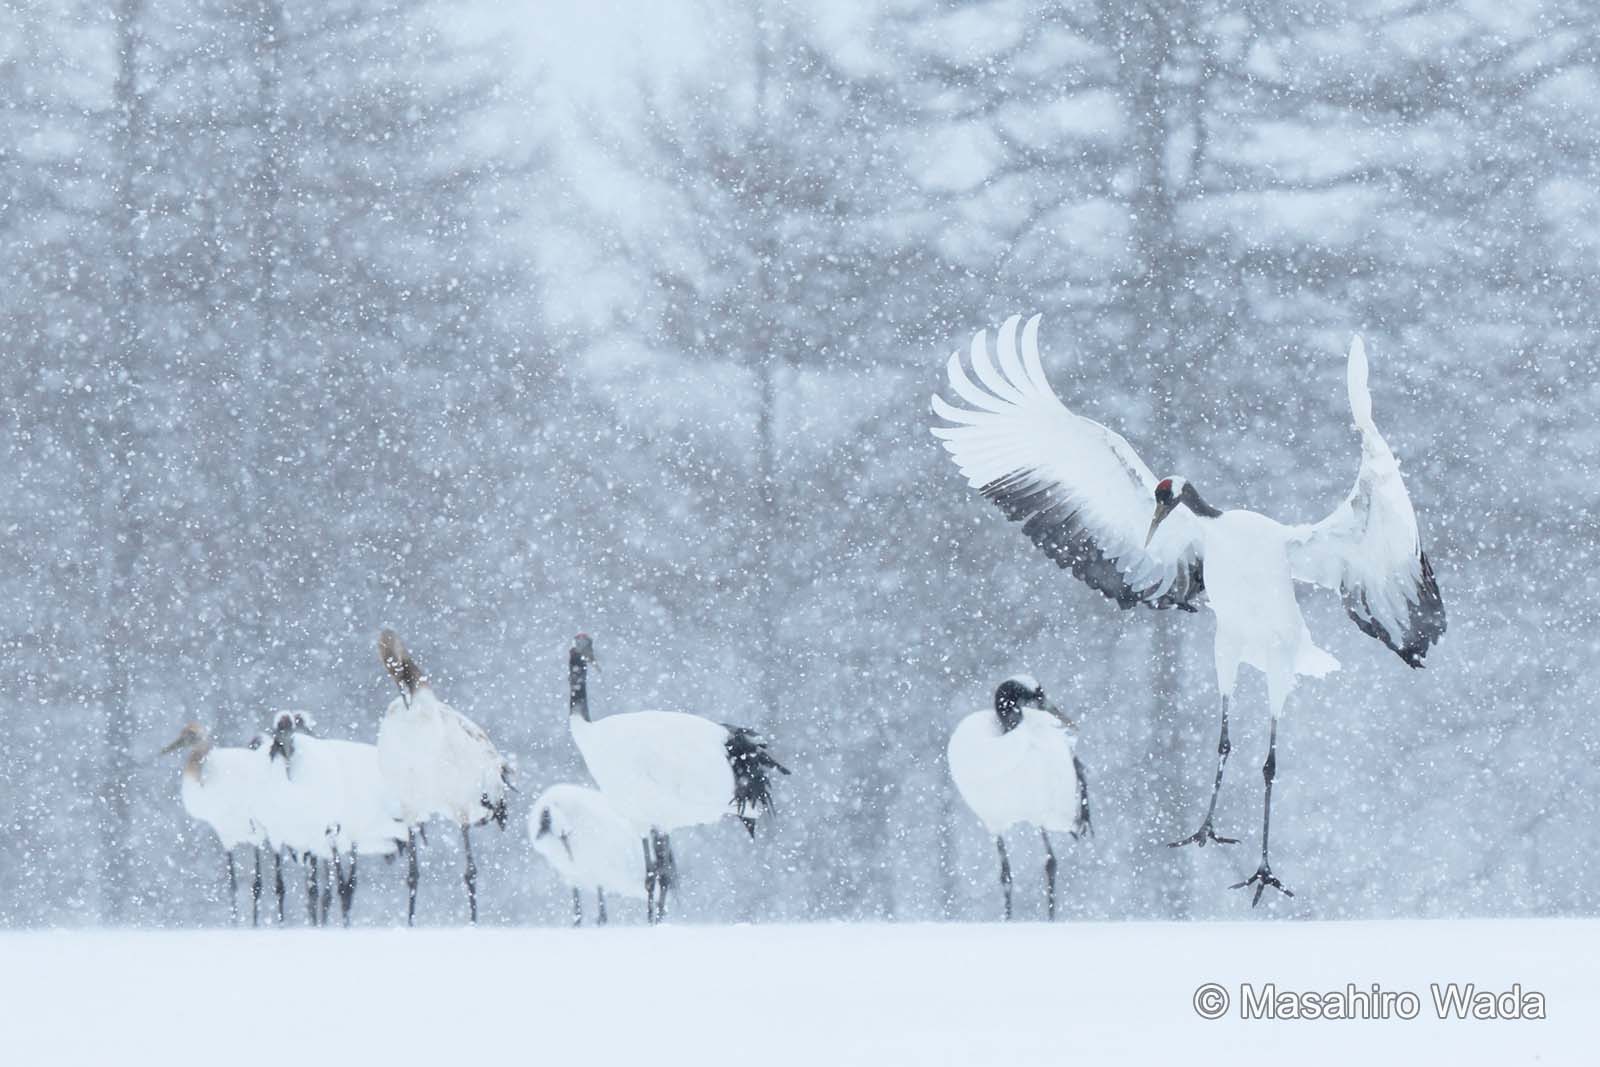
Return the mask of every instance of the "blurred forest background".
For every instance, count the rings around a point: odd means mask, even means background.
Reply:
[[[179,760],[153,755],[191,717],[240,744],[277,708],[309,708],[326,734],[371,740],[391,694],[374,652],[381,624],[401,630],[448,699],[516,757],[522,797],[511,832],[479,834],[486,922],[566,922],[570,902],[526,845],[525,805],[545,784],[584,777],[565,724],[565,648],[578,629],[592,631],[606,670],[591,691],[598,713],[666,706],[761,728],[796,775],[780,782],[779,815],[752,845],[734,823],[684,834],[678,846],[685,920],[984,918],[999,915],[992,844],[952,794],[942,752],[950,730],[1008,671],[1031,670],[1081,721],[1099,836],[1062,850],[1068,917],[1233,917],[1246,903],[1224,888],[1252,866],[1266,716],[1259,677],[1248,677],[1217,828],[1247,841],[1233,850],[1167,850],[1201,812],[1216,744],[1210,617],[1120,611],[1055,568],[965,486],[926,430],[946,355],[1009,314],[1042,312],[1045,366],[1066,402],[1122,431],[1157,472],[1186,474],[1216,503],[1311,521],[1347,491],[1359,458],[1343,395],[1343,349],[1357,329],[1368,337],[1378,421],[1402,460],[1451,619],[1446,639],[1418,673],[1355,630],[1325,593],[1307,597],[1313,631],[1346,669],[1297,692],[1281,735],[1275,868],[1299,894],[1272,909],[1302,917],[1596,913],[1600,908],[1596,697],[1600,298],[1600,8],[1586,0],[908,0],[448,3],[441,0],[4,0],[0,19],[0,925],[226,922],[220,850],[178,804]],[[444,832],[424,852],[422,921],[461,921],[458,845]],[[393,923],[403,914],[399,868],[367,878],[357,920]],[[1026,834],[1013,847],[1027,917],[1041,856]]]

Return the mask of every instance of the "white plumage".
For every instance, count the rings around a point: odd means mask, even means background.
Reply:
[[[304,713],[280,712],[274,717],[266,786],[263,796],[263,817],[269,837],[277,850],[287,849],[307,865],[308,919],[314,926],[325,922],[331,902],[338,822],[345,800],[345,788],[339,763],[325,746],[305,733]]]
[[[214,830],[225,852],[230,892],[230,913],[237,918],[237,886],[234,851],[243,845],[256,849],[254,882],[252,888],[252,925],[257,921],[261,891],[260,848],[267,843],[267,832],[260,816],[267,783],[267,756],[264,750],[215,746],[203,725],[191,721],[180,732],[176,739],[161,750],[164,755],[186,747],[190,751],[183,769],[180,788],[181,801],[188,815]]]
[[[266,753],[257,750],[216,746],[200,723],[189,723],[172,743],[162,750],[164,755],[182,748],[190,749],[182,774],[180,790],[182,803],[187,814],[210,827],[228,853],[241,846],[259,846],[266,843],[266,833],[259,819],[262,792],[266,781]]]
[[[476,867],[471,848],[470,829],[492,820],[505,829],[511,766],[478,725],[439,699],[399,637],[392,630],[384,630],[379,636],[379,658],[400,689],[400,695],[390,703],[379,728],[377,744],[380,767],[386,788],[407,827],[419,826],[434,815],[445,818],[461,828],[470,922],[477,922]],[[418,868],[414,834],[408,831],[408,923],[414,921]]]
[[[460,825],[479,825],[495,815],[495,808],[504,803],[506,792],[505,776],[508,765],[481,727],[439,699],[425,683],[413,693],[397,697],[390,703],[380,726],[377,744],[382,772],[408,824],[420,824],[436,816]]]
[[[594,722],[571,716],[571,734],[591,774],[614,806],[641,835],[654,828],[663,832],[715,822],[734,814],[735,778],[724,746],[729,734],[725,726],[692,714],[664,711],[645,711],[612,715]]]
[[[1020,317],[1010,318],[1000,329],[997,367],[989,356],[985,332],[975,335],[970,356],[977,383],[968,378],[957,352],[946,368],[951,388],[965,407],[934,397],[933,410],[951,425],[933,428],[972,486],[1002,509],[1052,560],[1123,607],[1195,609],[1206,601],[1217,619],[1214,665],[1224,705],[1220,762],[1228,752],[1226,714],[1241,662],[1266,673],[1273,729],[1266,769],[1268,820],[1277,720],[1299,676],[1319,676],[1338,667],[1337,661],[1313,643],[1294,595],[1296,580],[1339,589],[1351,620],[1417,668],[1445,630],[1444,611],[1397,462],[1372,420],[1366,353],[1360,338],[1354,340],[1347,361],[1347,390],[1354,423],[1361,439],[1361,461],[1355,487],[1327,518],[1314,525],[1287,525],[1249,511],[1220,511],[1205,503],[1192,483],[1176,476],[1158,481],[1124,439],[1104,426],[1067,410],[1046,382],[1037,347],[1038,315],[1019,331]],[[1267,866],[1264,829],[1262,867],[1244,885],[1281,887]],[[1217,841],[1209,813],[1192,842]]]
[[[962,799],[992,835],[1000,836],[1022,822],[1049,831],[1079,832],[1078,776],[1074,767],[1073,735],[1061,718],[1042,709],[1024,708],[1017,726],[1007,731],[993,709],[984,709],[964,717],[953,732],[947,749],[951,774]]]
[[[384,857],[395,855],[404,844],[407,826],[383,776],[377,745],[338,739],[308,737],[308,743],[327,752],[338,767],[342,788],[334,829],[336,846],[346,853]]]
[[[301,857],[332,858],[334,837],[344,792],[339,763],[315,739],[297,731],[295,712],[281,712],[274,719],[262,813],[270,839],[275,846],[288,849]]]
[[[994,707],[965,716],[953,731],[947,751],[951,776],[963,800],[995,839],[1000,859],[1005,918],[1012,916],[1011,872],[1003,835],[1022,822],[1037,827],[1047,852],[1046,881],[1048,914],[1053,919],[1056,907],[1056,862],[1049,831],[1068,832],[1075,837],[1091,832],[1087,784],[1075,752],[1076,724],[1046,698],[1043,688],[1029,675],[1018,675],[1003,681],[994,694]]]
[[[640,834],[598,790],[575,784],[552,785],[537,798],[529,815],[528,825],[531,844],[574,892],[574,907],[581,922],[580,891],[596,891],[601,922],[605,921],[604,893],[611,892],[637,899],[644,898],[645,863]]]

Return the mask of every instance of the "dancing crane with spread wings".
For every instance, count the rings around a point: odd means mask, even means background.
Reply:
[[[1295,598],[1296,581],[1337,589],[1353,622],[1416,669],[1445,630],[1445,612],[1397,461],[1372,419],[1366,352],[1358,336],[1348,352],[1347,385],[1353,421],[1361,441],[1361,464],[1353,491],[1322,522],[1288,525],[1252,511],[1214,509],[1183,476],[1157,479],[1121,435],[1066,408],[1045,378],[1037,346],[1039,315],[1022,325],[1018,315],[1000,327],[995,363],[983,330],[974,337],[969,355],[975,382],[954,353],[947,364],[949,385],[959,405],[935,395],[932,409],[947,425],[932,428],[969,482],[1062,568],[1123,607],[1195,610],[1207,603],[1216,617],[1215,668],[1222,701],[1217,770],[1209,806],[1197,832],[1174,844],[1236,843],[1213,832],[1213,816],[1229,752],[1228,713],[1241,663],[1265,673],[1272,719],[1265,764],[1262,848],[1258,870],[1233,888],[1254,888],[1254,904],[1268,885],[1292,896],[1270,869],[1268,847],[1277,722],[1299,676],[1319,677],[1339,667],[1336,659],[1313,643]]]

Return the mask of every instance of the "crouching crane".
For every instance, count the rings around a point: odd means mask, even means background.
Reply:
[[[1325,519],[1313,525],[1288,525],[1248,510],[1220,510],[1206,503],[1193,483],[1178,475],[1158,480],[1121,435],[1064,407],[1044,377],[1037,345],[1038,315],[1019,331],[1020,316],[1009,319],[999,331],[997,368],[982,330],[973,338],[970,360],[977,382],[968,377],[957,352],[947,363],[948,384],[961,406],[935,395],[932,410],[949,425],[933,428],[972,487],[996,505],[1054,562],[1125,609],[1137,605],[1195,611],[1203,598],[1216,618],[1214,662],[1222,706],[1217,769],[1210,803],[1197,831],[1174,845],[1234,842],[1216,835],[1212,821],[1229,751],[1228,714],[1240,664],[1251,665],[1266,675],[1271,715],[1268,751],[1263,767],[1264,795],[1261,859],[1256,871],[1232,888],[1254,888],[1253,905],[1269,886],[1292,896],[1270,869],[1268,845],[1278,719],[1300,676],[1322,677],[1339,664],[1313,642],[1295,597],[1296,581],[1337,589],[1354,624],[1416,669],[1446,629],[1444,608],[1396,458],[1373,422],[1366,353],[1359,337],[1352,342],[1347,361],[1347,393],[1362,452],[1355,488]]]
[[[606,891],[637,899],[643,898],[645,868],[635,830],[598,790],[575,784],[553,784],[535,800],[528,822],[530,839],[535,850],[545,858],[572,890],[574,925],[582,924],[582,890],[591,889],[596,893],[596,925],[605,925],[607,918]]]

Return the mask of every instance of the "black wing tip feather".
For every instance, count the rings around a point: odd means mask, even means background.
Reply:
[[[1175,608],[1192,613],[1199,611],[1196,602],[1204,592],[1203,564],[1198,560],[1193,561],[1184,575],[1159,597],[1150,596],[1154,589],[1137,590],[1127,582],[1114,559],[1107,557],[1078,520],[1078,508],[1052,500],[1051,486],[1040,484],[1031,470],[1018,470],[994,479],[980,488],[980,493],[996,505],[1011,522],[1023,522],[1022,532],[1061,568],[1070,570],[1074,577],[1115,602],[1123,611],[1140,604],[1155,610]]]
[[[1378,640],[1393,651],[1412,669],[1424,669],[1426,655],[1446,631],[1447,621],[1440,591],[1426,552],[1419,552],[1421,577],[1417,587],[1417,599],[1411,603],[1405,632],[1399,642],[1371,614],[1364,592],[1345,590],[1344,597],[1347,614],[1362,632]]]
[[[507,828],[509,813],[509,792],[517,791],[511,780],[512,768],[509,762],[501,765],[500,779],[505,789],[497,798],[486,792],[480,795],[480,804],[484,811],[483,817],[475,824],[482,827],[493,821],[502,832]]]
[[[755,730],[723,723],[729,734],[724,743],[725,752],[734,776],[734,795],[730,803],[750,836],[755,837],[755,819],[746,812],[770,812],[773,807],[771,792],[771,770],[786,776],[792,773],[770,754],[768,745]]]

